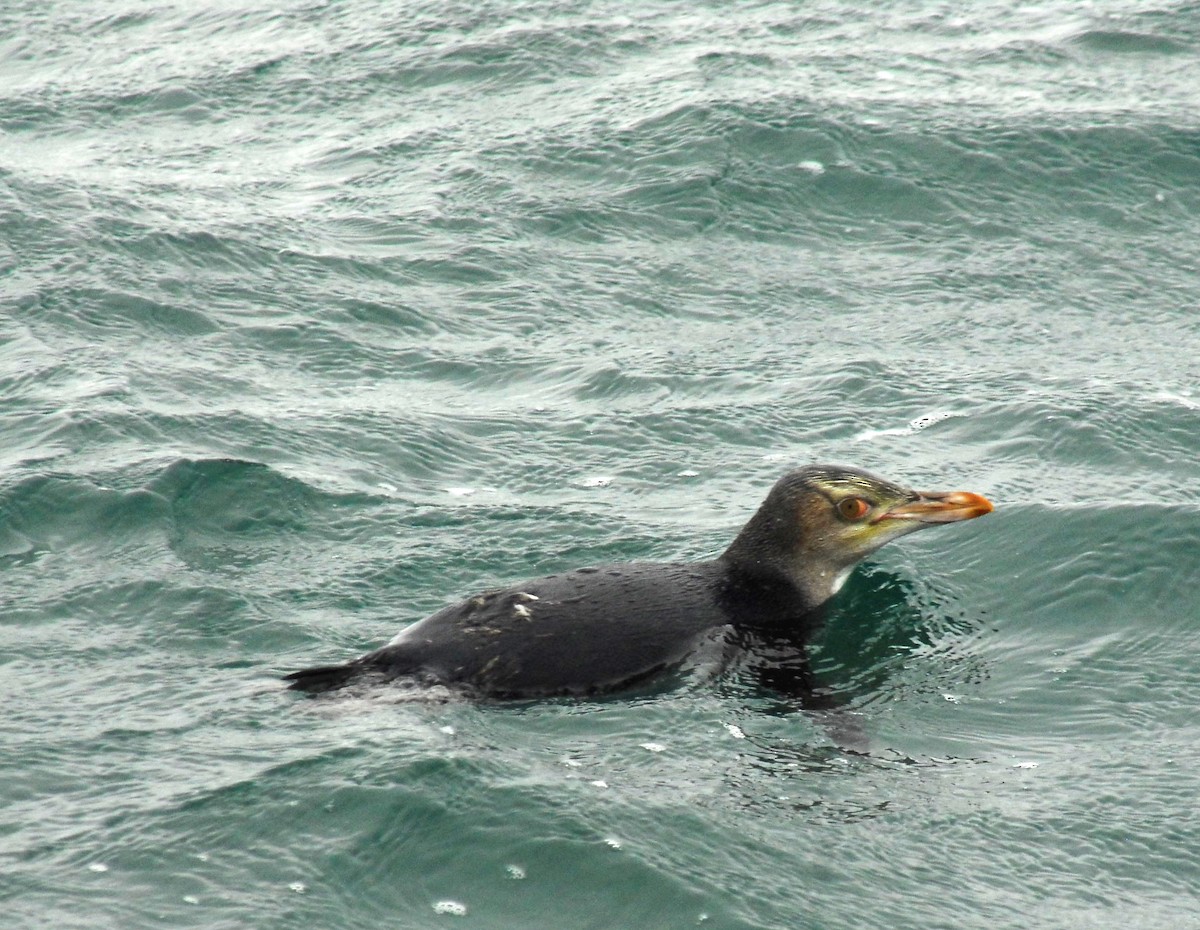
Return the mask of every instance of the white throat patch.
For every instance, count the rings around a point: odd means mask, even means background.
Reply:
[[[850,575],[853,571],[855,566],[853,565],[844,569],[837,574],[833,580],[831,587],[831,596],[839,592],[844,585]]]

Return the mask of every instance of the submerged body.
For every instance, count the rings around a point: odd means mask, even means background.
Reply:
[[[733,543],[718,559],[694,563],[635,563],[577,570],[483,593],[443,609],[403,630],[387,645],[346,664],[308,669],[286,676],[294,689],[318,692],[337,688],[360,676],[459,686],[476,695],[500,698],[594,693],[615,690],[646,680],[685,661],[704,641],[732,641],[745,631],[784,632],[802,630],[862,557],[895,537],[930,524],[970,519],[993,509],[987,500],[970,492],[918,493],[853,468],[813,465],[783,477]]]
[[[515,587],[488,591],[441,610],[402,631],[389,644],[346,665],[297,672],[292,686],[307,690],[328,690],[364,673],[386,678],[406,677],[430,683],[463,685],[474,693],[498,698],[598,693],[634,685],[684,661],[702,642],[722,639],[739,629],[756,627],[787,628],[801,624],[813,607],[787,586],[756,583],[738,578],[722,560],[687,564],[634,563],[582,569],[534,580]]]

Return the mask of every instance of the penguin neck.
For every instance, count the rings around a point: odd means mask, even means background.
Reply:
[[[783,584],[791,587],[810,609],[818,607],[839,591],[855,567],[856,561],[849,564],[831,558],[817,547],[808,544],[794,524],[760,511],[743,529],[719,559],[742,577],[773,585]]]

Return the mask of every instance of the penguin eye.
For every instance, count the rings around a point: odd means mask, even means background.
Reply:
[[[838,502],[837,509],[841,517],[849,521],[855,521],[860,520],[867,515],[871,508],[867,501],[858,497],[849,497]]]

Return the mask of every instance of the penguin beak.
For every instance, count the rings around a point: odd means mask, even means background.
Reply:
[[[994,508],[988,499],[976,493],[964,491],[946,492],[917,492],[918,500],[902,503],[885,511],[875,522],[891,519],[911,520],[929,524],[949,523],[973,519],[991,512]]]

